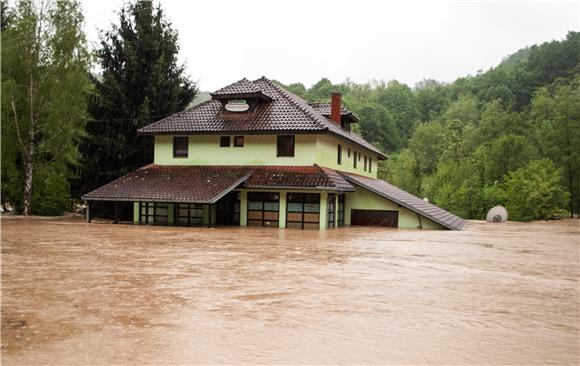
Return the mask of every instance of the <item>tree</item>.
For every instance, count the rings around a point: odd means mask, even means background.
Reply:
[[[418,118],[420,122],[425,122],[435,120],[444,110],[447,100],[444,91],[445,85],[434,80],[428,79],[430,80],[424,80],[417,83],[414,88],[414,92],[416,96]]]
[[[490,146],[487,152],[485,172],[486,171],[485,177],[487,182],[493,183],[502,179],[504,175],[511,171],[518,169],[525,165],[538,154],[534,148],[525,137],[511,134],[507,134],[493,141]]]
[[[550,92],[548,87],[539,88],[533,98],[531,116],[540,126],[540,148],[543,154],[551,158],[558,166],[563,167],[566,187],[571,196],[569,209],[571,214],[580,213],[580,93],[580,76],[576,76],[569,84],[555,85]]]
[[[120,10],[119,25],[113,24],[112,29],[103,33],[97,55],[102,71],[95,79],[95,91],[90,106],[91,119],[87,127],[88,136],[82,147],[84,167],[79,185],[80,192],[85,192],[150,162],[152,154],[152,138],[138,137],[137,129],[186,108],[194,98],[197,92],[197,85],[186,75],[184,65],[178,64],[177,57],[179,50],[177,33],[166,19],[160,6],[154,8],[152,1],[138,1],[129,3]]]
[[[27,216],[32,213],[47,214],[61,213],[66,209],[69,193],[68,179],[71,175],[70,167],[78,163],[78,143],[83,133],[87,106],[87,96],[90,85],[88,76],[89,58],[82,28],[83,18],[78,1],[53,1],[40,2],[19,1],[10,12],[10,21],[2,27],[2,110],[3,122],[2,147],[2,193],[8,195],[2,199],[10,201]],[[52,209],[47,212],[33,194],[35,189],[50,193],[42,198]]]
[[[412,91],[407,85],[400,83],[396,80],[392,80],[384,87],[377,88],[375,92],[376,97],[376,102],[388,110],[392,116],[395,124],[403,139],[401,147],[404,147],[406,141],[411,135],[415,127],[417,119],[417,113],[415,96]]]
[[[540,219],[550,219],[560,214],[566,206],[570,195],[563,188],[561,184],[562,176],[561,169],[557,169],[554,163],[550,159],[534,160],[524,167],[508,174],[508,176],[505,181],[505,188],[507,200],[507,207],[511,220],[522,221],[528,221]]]

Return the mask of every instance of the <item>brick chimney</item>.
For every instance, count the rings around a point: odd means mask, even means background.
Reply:
[[[340,127],[341,123],[341,93],[337,92],[333,92],[331,95],[331,112],[330,119],[334,122],[338,124]]]

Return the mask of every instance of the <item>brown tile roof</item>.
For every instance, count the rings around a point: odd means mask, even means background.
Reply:
[[[223,99],[235,97],[249,96],[266,97],[266,99],[271,100],[270,96],[262,91],[259,87],[250,81],[244,78],[240,80],[216,91],[209,94],[215,99]]]
[[[396,203],[433,221],[440,224],[445,227],[452,230],[461,230],[468,223],[463,219],[451,213],[421,199],[382,180],[365,177],[356,174],[340,172],[348,181]]]
[[[252,113],[239,119],[226,118],[221,114],[222,103],[215,99],[205,102],[139,129],[140,134],[212,134],[225,133],[229,134],[238,133],[252,134],[265,133],[330,133],[353,142],[377,154],[382,158],[386,158],[385,154],[358,135],[344,130],[339,126],[328,119],[302,99],[266,78],[264,77],[254,81],[242,80],[220,90],[213,94],[222,93],[254,92],[257,88],[265,95],[270,97],[273,101],[263,104]]]
[[[335,172],[330,169],[313,166],[288,167],[280,166],[175,166],[150,164],[111,182],[83,196],[85,200],[124,201],[188,202],[193,203],[214,203],[230,191],[239,186],[246,188],[299,189],[308,189],[342,191],[354,191],[354,187]]]
[[[328,118],[330,117],[331,113],[331,104],[329,103],[309,103],[310,106],[315,110],[324,116]],[[341,114],[342,116],[346,116],[353,120],[353,121],[358,122],[359,120],[357,116],[351,111],[343,105],[341,107]]]
[[[290,166],[286,167],[282,166],[273,167],[269,166],[257,166],[251,167],[252,174],[244,184],[244,188],[274,188],[281,189],[285,188],[292,189],[320,189],[346,191],[354,191],[354,187],[332,169],[324,168],[315,165],[311,166],[294,167]]]
[[[213,203],[240,184],[249,177],[248,169],[238,168],[224,169],[220,167],[180,166],[169,166],[150,164],[113,181],[84,195],[82,199],[93,200],[144,201],[169,202]]]

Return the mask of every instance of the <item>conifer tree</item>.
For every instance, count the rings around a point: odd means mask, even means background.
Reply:
[[[154,7],[153,1],[138,1],[129,3],[120,10],[118,24],[113,24],[111,29],[102,33],[100,44],[96,54],[102,72],[95,77],[95,92],[90,105],[91,118],[88,123],[87,130],[88,136],[82,147],[84,162],[84,168],[79,185],[80,193],[84,193],[150,162],[152,158],[153,138],[137,136],[137,129],[182,110],[188,106],[197,94],[197,86],[186,74],[184,65],[178,63],[178,35],[166,18],[160,6]]]

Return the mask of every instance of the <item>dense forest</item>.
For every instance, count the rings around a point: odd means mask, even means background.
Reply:
[[[335,85],[325,78],[307,89],[301,82],[285,86],[310,102],[326,101],[333,90],[342,91],[344,104],[361,118],[357,132],[387,153],[390,158],[379,166],[379,177],[466,218],[481,219],[490,207],[500,203],[506,206],[513,220],[546,219],[580,213],[580,32],[570,32],[565,40],[548,42],[523,49],[506,58],[496,67],[473,76],[466,76],[448,84],[426,79],[412,87],[396,81],[377,81],[361,84],[348,81]]]
[[[10,7],[2,0],[1,28],[2,46],[2,145],[1,188],[2,204],[11,206],[18,213],[48,215],[62,214],[80,195],[148,162],[151,157],[151,139],[137,136],[136,130],[207,97],[207,93],[199,93],[196,85],[177,60],[179,49],[178,35],[159,6],[150,1],[129,2],[119,9],[119,18],[104,31],[95,50],[89,48],[83,32],[84,19],[79,2],[49,0],[42,2],[19,1]],[[285,86],[309,101],[327,101],[332,91],[342,91],[344,103],[361,118],[355,131],[390,155],[379,167],[379,177],[464,217],[480,219],[492,205],[506,205],[513,220],[545,219],[579,214],[580,207],[580,33],[570,32],[565,39],[525,48],[508,57],[495,68],[448,83],[425,80],[412,87],[396,81],[375,81],[361,84],[350,81],[334,84],[324,78],[309,88],[300,83]]]

